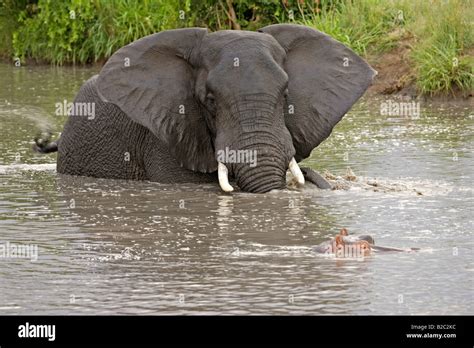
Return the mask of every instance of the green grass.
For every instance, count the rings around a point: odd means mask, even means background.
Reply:
[[[0,56],[4,58],[8,58],[12,57],[14,52],[13,45],[13,37],[12,33],[17,29],[18,25],[18,14],[27,8],[27,0],[0,0]]]
[[[417,4],[416,12],[423,13],[423,16],[416,16],[409,27],[417,39],[413,46],[412,53],[417,79],[417,87],[423,93],[432,94],[442,92],[446,93],[451,92],[456,87],[463,91],[473,91],[474,83],[472,50],[474,45],[474,29],[471,22],[474,17],[474,5],[472,1],[460,0],[451,0],[447,1],[438,1],[434,3],[426,2],[421,2]]]
[[[284,0],[233,0],[236,22],[231,21],[227,0],[0,0],[0,56],[11,58],[18,57],[23,61],[30,59],[59,65],[68,63],[83,64],[105,60],[119,48],[143,36],[163,30],[191,26],[206,26],[212,30],[229,29],[238,26],[247,30],[254,30],[269,24],[280,23],[299,23],[319,29],[347,45],[366,58],[378,57],[402,43],[411,45],[411,65],[419,91],[425,94],[448,93],[456,89],[473,91],[473,34],[474,5],[472,0]],[[180,11],[185,14],[185,19],[179,18]]]
[[[474,2],[467,0],[363,0],[338,2],[325,0],[321,0],[322,8],[303,17],[300,23],[314,27],[334,37],[365,57],[383,53],[397,46],[400,40],[406,37],[413,37],[411,44],[411,56],[418,90],[424,94],[431,94],[452,92],[454,88],[469,92],[473,90],[473,60],[469,53],[470,49],[472,54],[474,29],[471,22],[474,17]]]
[[[377,51],[382,52],[392,47],[394,39],[387,36],[390,32],[403,25],[403,21],[399,15],[399,9],[388,1],[370,0],[347,1],[339,2],[325,0],[321,0],[321,7],[316,11],[313,10],[306,15],[302,14],[302,20],[298,21],[299,23],[313,27],[328,34],[352,48],[356,52],[364,56],[368,56],[368,51]],[[305,11],[302,7],[301,11]]]
[[[473,76],[473,61],[472,57],[461,55],[461,51],[456,44],[454,38],[450,37],[444,42],[427,45],[413,50],[413,57],[416,65],[417,73],[417,86],[422,93],[429,94],[433,94],[437,92],[442,92],[447,93],[452,92],[454,87],[467,91],[472,91],[474,79]]]
[[[66,63],[88,63],[109,57],[117,49],[143,36],[166,29],[178,27],[178,3],[165,0],[144,1],[136,0],[73,0],[69,1],[47,0],[40,0],[35,11],[31,14],[26,11],[20,12],[19,17],[20,26],[13,34],[13,46],[15,55],[22,59],[29,58],[34,58],[60,65]]]

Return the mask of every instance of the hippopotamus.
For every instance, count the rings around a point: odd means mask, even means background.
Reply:
[[[351,235],[350,237],[346,228],[342,228],[339,233],[335,237],[328,241],[326,241],[312,248],[313,251],[320,254],[334,254],[339,257],[349,257],[354,256],[358,257],[370,255],[373,252],[410,252],[420,250],[417,248],[402,249],[398,248],[379,246],[376,245],[373,237],[369,235]]]

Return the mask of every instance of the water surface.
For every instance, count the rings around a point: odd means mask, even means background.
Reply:
[[[354,187],[349,190],[323,191],[309,186],[299,190],[287,190],[265,194],[222,194],[217,185],[168,185],[146,182],[120,181],[58,175],[55,170],[55,154],[38,155],[31,152],[32,137],[41,129],[51,128],[57,138],[66,117],[55,115],[55,103],[72,100],[80,85],[99,70],[95,68],[14,67],[0,64],[0,243],[33,244],[38,246],[38,259],[0,258],[0,314],[404,314],[474,314],[473,295],[473,198],[472,176],[474,165],[472,153],[473,111],[466,106],[431,105],[422,101],[420,118],[380,115],[380,105],[385,99],[363,99],[344,119],[305,164],[319,170],[343,175],[348,166],[359,176],[405,187],[397,192],[374,191]],[[334,235],[343,226],[353,234],[373,234],[377,244],[399,247],[419,247],[421,252],[377,254],[363,260],[330,258],[314,255],[310,248]]]

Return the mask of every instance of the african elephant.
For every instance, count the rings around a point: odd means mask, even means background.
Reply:
[[[311,151],[330,135],[333,128],[367,89],[376,73],[367,63],[347,47],[325,34],[306,26],[281,24],[267,26],[257,32],[224,30],[210,33],[205,28],[190,28],[165,31],[147,36],[119,49],[106,63],[100,72],[83,84],[73,104],[94,104],[94,117],[82,117],[71,112],[57,145],[37,142],[37,150],[41,152],[58,151],[57,169],[59,173],[97,177],[156,181],[165,183],[188,182],[218,182],[225,192],[232,191],[229,174],[242,191],[259,193],[283,188],[288,167],[299,183],[304,183],[305,177],[297,163],[310,155]]]

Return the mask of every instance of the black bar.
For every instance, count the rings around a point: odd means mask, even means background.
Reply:
[[[278,316],[271,317],[255,316],[250,317],[230,316],[213,317],[209,316],[148,316],[144,317],[126,316],[2,316],[0,320],[0,347],[51,345],[55,346],[67,344],[116,344],[124,344],[132,346],[149,343],[168,344],[226,344],[230,343],[247,344],[282,344],[294,346],[303,344],[356,345],[418,345],[430,346],[439,345],[472,347],[474,342],[472,316],[340,316],[311,316],[306,317]],[[54,340],[50,341],[53,331],[43,331],[45,338],[19,337],[20,330],[25,334],[28,327],[31,334],[36,334],[36,326],[31,332],[31,325],[55,325]],[[456,337],[433,338],[432,334],[455,334]],[[408,338],[406,334],[421,334],[424,338]]]

